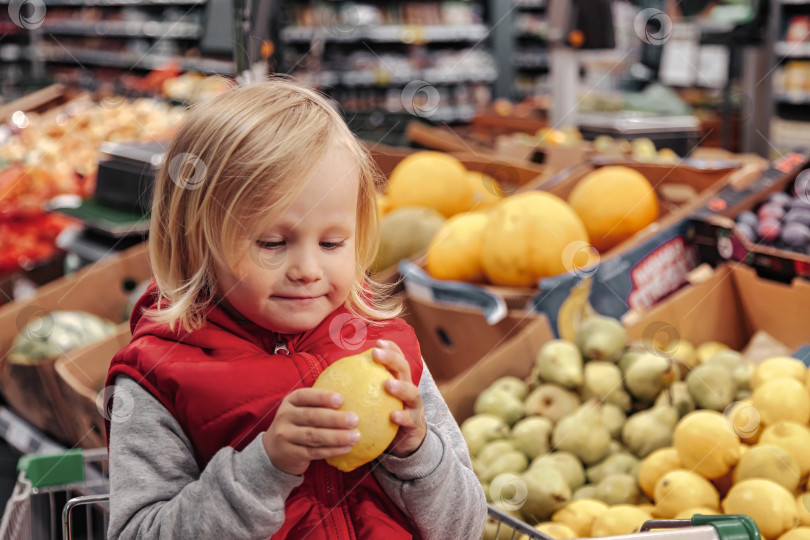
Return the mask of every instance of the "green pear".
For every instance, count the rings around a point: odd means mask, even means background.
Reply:
[[[653,405],[670,405],[676,409],[681,418],[696,408],[695,402],[688,390],[686,381],[675,381],[668,387],[663,389]]]
[[[523,417],[524,411],[523,402],[519,399],[509,392],[501,388],[487,388],[477,396],[474,405],[474,412],[477,414],[490,414],[500,417],[509,425],[513,424]]]
[[[477,454],[476,459],[481,466],[487,466],[498,457],[508,452],[516,450],[511,440],[505,439],[500,439],[486,443]]]
[[[525,482],[527,490],[527,498],[520,512],[528,522],[540,522],[548,520],[552,513],[561,508],[571,499],[572,492],[566,480],[556,467],[548,464],[542,464],[527,470],[520,478]]]
[[[597,486],[593,484],[587,484],[582,486],[575,491],[572,496],[572,500],[587,499],[597,499]]]
[[[627,452],[619,452],[610,455],[597,464],[590,467],[586,470],[587,479],[589,483],[597,484],[602,481],[605,477],[615,474],[628,474],[636,478],[641,464],[638,458]]]
[[[698,408],[709,409],[722,412],[734,399],[736,391],[736,386],[732,372],[723,363],[715,362],[698,365],[690,372],[686,379],[687,387]]]
[[[629,474],[616,473],[604,477],[596,486],[596,499],[601,501],[609,505],[626,504],[635,504],[639,494],[639,489],[636,477]]]
[[[619,453],[624,453],[628,452],[627,448],[617,439],[612,439],[609,445],[609,450],[608,455]]]
[[[623,375],[627,373],[637,359],[641,357],[645,354],[643,351],[632,349],[625,352],[620,358],[617,363],[617,365],[620,369]]]
[[[615,362],[619,360],[625,348],[627,341],[626,331],[618,320],[606,316],[595,315],[584,320],[577,332],[576,343],[585,359]]]
[[[732,374],[736,387],[736,391],[738,392],[751,390],[750,383],[755,367],[751,362],[744,361],[732,370]]]
[[[627,449],[637,457],[642,458],[659,448],[671,446],[674,428],[679,418],[677,410],[673,407],[666,405],[662,405],[636,413],[628,418],[622,430],[622,440]]]
[[[675,380],[671,361],[667,358],[649,353],[645,353],[636,359],[625,373],[624,384],[629,393],[642,403],[652,403],[664,387]]]
[[[529,416],[519,421],[512,427],[511,434],[511,443],[516,450],[520,450],[530,459],[534,459],[536,456],[545,454],[549,451],[550,437],[553,427],[553,422],[545,417],[539,416]]]
[[[570,452],[587,464],[595,464],[608,454],[611,437],[609,432],[602,423],[600,415],[592,414],[585,414],[581,411],[569,415],[562,419],[556,424],[552,433],[552,447],[558,450]]]
[[[529,468],[546,464],[550,464],[559,470],[572,490],[577,489],[585,483],[585,471],[579,458],[570,452],[558,451],[551,453],[539,456],[532,461]]]
[[[526,399],[524,403],[524,411],[526,416],[539,415],[549,419],[554,423],[573,412],[581,403],[579,395],[555,384],[543,384],[533,390]]]
[[[727,369],[732,370],[744,362],[744,358],[742,354],[731,349],[723,349],[712,355],[705,363],[707,364],[718,363],[726,367]]]
[[[518,377],[512,376],[504,376],[494,381],[488,388],[498,388],[506,391],[514,396],[521,401],[525,399],[528,394],[529,390],[527,383]]]
[[[584,382],[582,392],[583,399],[595,398],[617,405],[626,411],[630,410],[632,405],[630,396],[624,389],[621,370],[615,364],[608,362],[592,361],[585,364],[584,371]]]
[[[512,450],[495,457],[493,460],[483,467],[479,480],[483,482],[490,482],[497,476],[504,473],[521,473],[527,468],[529,463],[525,454],[517,450]]]
[[[618,405],[603,402],[596,398],[592,398],[582,403],[576,411],[578,414],[591,415],[595,415],[605,428],[607,428],[613,438],[620,438],[621,433],[621,429],[626,419],[626,414]]]
[[[509,434],[509,428],[505,422],[499,417],[487,414],[479,414],[470,417],[463,421],[460,427],[463,436],[466,442],[471,456],[476,457],[485,444],[496,439],[505,439]]]
[[[583,364],[582,357],[576,345],[564,340],[552,340],[543,345],[537,355],[531,377],[534,381],[555,383],[567,388],[577,388],[583,383]]]

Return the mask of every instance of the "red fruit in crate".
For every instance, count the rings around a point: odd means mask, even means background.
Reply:
[[[760,220],[764,220],[768,218],[773,218],[777,220],[781,219],[785,214],[785,209],[780,205],[773,203],[766,203],[761,206],[758,211],[757,214]]]
[[[764,218],[759,224],[757,231],[758,235],[763,241],[771,243],[776,241],[779,237],[781,233],[781,227],[778,220],[771,218]]]

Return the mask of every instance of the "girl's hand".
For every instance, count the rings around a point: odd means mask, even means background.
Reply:
[[[405,457],[413,453],[420,446],[426,435],[426,422],[423,402],[419,390],[413,383],[411,377],[410,367],[399,347],[393,342],[385,340],[378,340],[372,354],[373,359],[393,373],[395,377],[386,381],[385,387],[389,394],[401,400],[404,406],[403,411],[394,411],[391,415],[391,421],[401,427],[388,449],[390,453],[398,457]]]
[[[290,474],[300,475],[304,473],[312,461],[346,454],[359,439],[360,434],[355,428],[358,422],[357,414],[351,412],[337,411],[343,402],[343,398],[340,394],[311,388],[300,388],[290,393],[282,400],[272,424],[264,434],[262,440],[266,452],[275,467]]]

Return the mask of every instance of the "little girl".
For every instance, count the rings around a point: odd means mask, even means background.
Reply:
[[[486,517],[484,493],[473,474],[465,442],[422,360],[413,329],[396,317],[397,309],[365,275],[376,250],[375,164],[326,99],[316,92],[280,78],[268,82],[227,91],[191,111],[172,141],[154,189],[149,246],[155,281],[138,302],[131,319],[133,339],[112,361],[106,385],[114,385],[113,414],[108,425],[111,492],[109,538],[248,539],[397,539],[408,538],[479,539]],[[405,405],[390,417],[400,430],[383,456],[347,474],[323,461],[347,453],[360,438],[355,413],[338,411],[342,395],[310,388],[320,373],[335,360],[374,347],[373,358],[393,373],[384,388]],[[118,407],[132,411],[131,415],[115,414]]]

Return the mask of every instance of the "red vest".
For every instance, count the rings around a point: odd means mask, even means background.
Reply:
[[[389,320],[380,325],[366,325],[343,308],[331,313],[316,329],[294,336],[284,336],[290,354],[274,354],[277,341],[274,333],[252,323],[237,322],[216,306],[208,312],[206,326],[188,335],[181,330],[174,332],[139,315],[143,310],[154,307],[156,296],[154,283],[136,305],[131,321],[133,339],[112,360],[106,384],[110,387],[118,375],[131,376],[160,401],[180,424],[193,445],[201,471],[218,450],[229,445],[239,451],[268,428],[283,397],[296,388],[311,386],[323,369],[340,358],[372,347],[377,339],[384,338],[395,342],[403,351],[410,365],[414,384],[418,385],[422,370],[421,354],[413,329],[400,319]],[[292,491],[286,502],[285,522],[273,538],[344,539],[408,539],[419,535],[415,528],[384,492],[370,471],[374,461],[349,473],[343,473],[320,460],[312,462],[304,475],[304,482]]]

